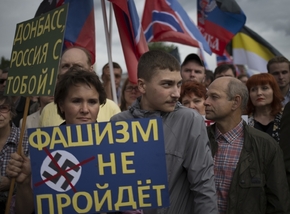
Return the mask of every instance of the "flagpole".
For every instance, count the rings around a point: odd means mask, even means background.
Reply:
[[[106,41],[108,57],[109,64],[110,76],[111,83],[112,89],[113,101],[118,104],[118,102],[116,92],[115,78],[113,70],[113,66],[111,50],[111,44],[109,40],[110,36],[109,38],[108,25],[106,11],[105,0],[103,0],[101,1],[102,5],[102,11],[103,15],[104,27]]]
[[[113,18],[112,13],[113,15],[112,8],[112,3],[108,4],[110,5],[109,8],[110,8],[109,13],[109,42],[110,46],[109,46],[112,53],[112,20]]]

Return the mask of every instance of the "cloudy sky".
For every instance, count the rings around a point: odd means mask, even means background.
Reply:
[[[289,16],[290,0],[236,0],[246,15],[247,19],[246,25],[250,28],[258,33],[286,57],[290,60],[290,20]],[[21,1],[17,0],[0,0],[0,57],[10,58],[13,40],[16,28],[16,24],[27,20],[33,18],[41,0],[25,0]],[[103,21],[103,16],[101,8],[101,0],[95,0],[96,37],[96,50],[97,54],[96,63],[96,70],[99,75],[103,65],[108,61],[107,51]],[[117,62],[126,70],[125,63],[123,56],[117,28],[113,16],[112,51],[113,60]],[[196,23],[196,0],[178,0],[181,4],[195,23]],[[187,54],[197,52],[197,48],[176,44],[179,49],[181,60],[185,58]],[[145,0],[135,0],[135,3],[141,20]],[[214,69],[216,67],[215,54],[206,56],[210,69]],[[106,3],[107,8],[109,3]],[[107,10],[107,14],[110,12]]]

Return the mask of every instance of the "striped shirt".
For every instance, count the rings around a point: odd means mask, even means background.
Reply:
[[[243,123],[243,119],[235,128],[224,134],[219,131],[217,126],[215,132],[215,139],[218,144],[218,150],[214,158],[214,169],[216,190],[217,190],[219,214],[223,214],[226,213],[227,207],[228,192],[232,181],[232,178],[238,162],[243,145],[244,140]]]

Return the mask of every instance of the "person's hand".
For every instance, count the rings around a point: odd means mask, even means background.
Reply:
[[[30,183],[31,177],[31,168],[30,159],[23,154],[20,157],[20,155],[16,153],[12,153],[14,154],[11,154],[11,158],[8,162],[6,169],[6,173],[8,177],[12,178],[16,178],[16,182],[21,183]]]

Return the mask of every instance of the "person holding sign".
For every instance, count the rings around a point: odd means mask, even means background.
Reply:
[[[96,74],[77,66],[72,66],[65,74],[61,75],[56,87],[55,92],[54,101],[57,106],[57,110],[61,118],[65,120],[64,124],[78,124],[95,123],[99,112],[100,106],[105,104],[106,100],[106,94],[101,82]],[[33,198],[31,186],[31,168],[29,159],[24,156],[20,156],[16,153],[13,153],[7,167],[6,173],[10,178],[15,177],[17,184],[16,200],[15,207],[16,213],[26,214],[26,213],[30,214],[34,211],[33,204]]]
[[[218,214],[217,201],[214,180],[213,161],[209,145],[209,142],[203,118],[197,111],[183,106],[178,102],[182,80],[180,73],[180,64],[173,56],[165,52],[158,50],[153,50],[147,52],[141,56],[138,65],[138,88],[141,93],[141,95],[127,111],[124,111],[112,117],[111,120],[116,121],[141,118],[151,118],[162,117],[166,158],[168,183],[169,187],[170,200],[170,204],[169,208],[153,209],[148,208],[143,210],[144,214],[170,213],[171,214],[206,214],[204,213]]]
[[[94,72],[93,70],[92,59],[90,53],[86,49],[79,47],[76,46],[69,48],[64,51],[60,60],[59,71],[59,76],[68,72],[70,67],[74,66],[78,66],[89,71]],[[61,124],[63,120],[57,113],[56,107],[54,103],[50,103],[44,107],[40,116],[40,127],[57,126]],[[112,116],[120,112],[119,106],[114,102],[112,100],[106,99],[106,103],[100,107],[100,113],[97,118],[99,122],[109,121]]]
[[[9,160],[12,153],[16,152],[20,136],[20,129],[16,127],[12,121],[12,119],[16,114],[15,106],[12,98],[8,96],[0,95],[0,208],[0,213],[4,213],[5,209],[8,192],[10,185],[10,180],[7,176],[6,171],[7,164]],[[28,154],[28,142],[26,133],[25,132],[22,144],[24,153],[26,157]]]

